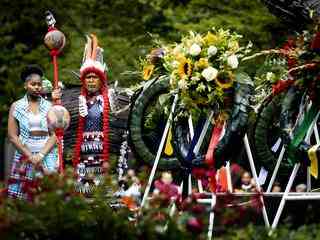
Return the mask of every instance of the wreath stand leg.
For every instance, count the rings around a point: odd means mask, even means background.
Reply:
[[[208,240],[211,240],[213,236],[213,232],[214,216],[214,209],[216,202],[216,195],[217,194],[213,193],[211,195],[211,203],[210,203],[211,205],[209,217],[209,222],[208,233],[207,237],[208,235]]]
[[[298,164],[295,164],[292,172],[287,185],[285,191],[283,195],[280,203],[276,214],[274,220],[272,224],[271,231],[270,229],[269,235],[272,234],[273,231],[277,226],[282,212],[285,204],[285,202],[288,196],[288,194],[293,184],[295,178],[300,166],[300,163],[296,163]]]
[[[271,178],[266,192],[268,193],[272,191],[271,190],[275,180],[277,174],[281,163],[285,152],[285,148],[283,145],[282,148],[278,158],[277,161],[276,165]]]
[[[256,185],[258,192],[261,192],[261,187],[259,183],[255,166],[252,154],[249,143],[248,139],[247,134],[245,134],[244,139],[244,143],[250,166],[252,174],[256,183]],[[260,198],[262,205],[262,209],[263,217],[265,224],[265,225],[268,229],[270,226],[270,225],[266,209],[264,202],[263,196],[261,194]]]
[[[149,178],[143,197],[140,208],[140,213],[145,204],[150,191],[151,186],[154,178],[159,161],[162,153],[166,138],[167,138],[168,132],[172,122],[173,114],[174,111],[178,100],[178,94],[175,94],[174,100],[171,109],[170,114],[167,121],[162,137],[160,144],[158,148],[157,154],[150,174]]]

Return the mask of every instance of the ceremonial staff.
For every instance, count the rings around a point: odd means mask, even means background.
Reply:
[[[69,126],[70,120],[70,116],[68,112],[62,105],[60,98],[56,99],[53,99],[54,106],[49,110],[48,115],[48,122],[50,127],[55,130],[55,132],[57,139],[58,148],[59,168],[59,172],[64,172],[63,153],[63,140],[64,130]],[[44,38],[44,43],[46,47],[50,50],[50,54],[52,58],[52,60],[54,71],[54,90],[57,90],[59,88],[58,84],[59,80],[58,73],[58,64],[57,60],[58,56],[61,52],[65,44],[66,39],[63,33],[57,29],[54,25],[55,25],[56,21],[50,11],[46,11],[46,21],[48,25],[48,31]]]

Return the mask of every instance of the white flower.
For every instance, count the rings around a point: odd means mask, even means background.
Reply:
[[[200,80],[200,78],[196,76],[192,77],[191,76],[191,81],[195,81],[196,82]]]
[[[238,60],[237,56],[233,54],[234,55],[230,55],[227,59],[227,64],[233,69],[237,68],[239,63]]]
[[[212,67],[207,67],[207,68],[203,70],[201,74],[207,81],[211,81],[216,78],[218,74],[218,70]]]
[[[273,72],[268,72],[267,71],[266,78],[268,81],[272,80],[273,76],[274,76]]]
[[[216,54],[218,50],[215,46],[210,46],[207,51],[208,56],[210,57],[216,55]]]
[[[179,45],[175,46],[175,48],[173,50],[173,54],[176,55],[184,53],[183,52],[183,47],[180,45]]]
[[[183,79],[181,79],[178,83],[179,89],[185,90],[188,89],[188,85],[186,81]]]
[[[189,50],[189,52],[192,56],[196,56],[200,54],[201,50],[201,48],[198,44],[194,43],[194,45],[193,43]]]
[[[171,64],[173,68],[178,68],[179,64],[179,62],[175,60],[176,61],[172,61],[172,64]]]

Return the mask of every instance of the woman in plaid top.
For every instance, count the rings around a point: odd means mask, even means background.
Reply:
[[[56,172],[58,168],[56,141],[56,137],[54,132],[49,131],[47,123],[47,114],[52,104],[41,97],[43,71],[37,66],[33,65],[29,65],[21,72],[21,79],[25,82],[24,87],[27,93],[24,97],[12,104],[9,114],[8,123],[8,138],[12,142],[16,149],[12,165],[10,178],[8,185],[8,193],[9,197],[32,200],[32,193],[31,189],[35,186],[35,178],[44,173]]]

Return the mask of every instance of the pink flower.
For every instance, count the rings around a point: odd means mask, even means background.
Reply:
[[[179,194],[178,191],[178,186],[172,183],[168,184],[163,183],[161,180],[157,180],[156,182],[155,180],[155,188],[159,190],[160,194],[164,194],[166,196],[170,198],[177,198]]]
[[[203,230],[204,226],[201,220],[197,218],[193,217],[189,218],[187,222],[186,227],[190,232],[195,233],[201,233]]]
[[[191,209],[192,213],[197,214],[201,214],[205,212],[205,208],[207,208],[202,204],[197,204],[193,205]]]

